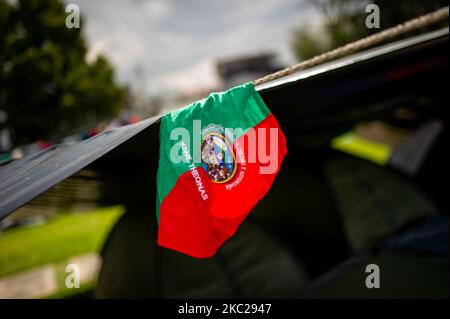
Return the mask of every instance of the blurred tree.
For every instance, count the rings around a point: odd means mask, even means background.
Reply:
[[[0,109],[7,113],[8,119],[6,124],[11,134],[14,144],[27,143],[77,126],[115,116],[122,106],[125,91],[115,83],[112,67],[102,55],[89,64],[86,60],[86,46],[79,28],[68,29],[65,24],[66,16],[64,5],[58,0],[22,0],[16,1],[0,0]]]
[[[377,4],[380,8],[381,29],[385,29],[396,25],[405,21],[448,5],[448,0],[429,0],[425,1],[419,0],[374,0],[370,1],[352,0],[310,0],[311,4],[317,8],[322,17],[317,26],[303,26],[294,30],[292,46],[294,52],[299,60],[305,60],[319,54],[333,49],[364,37],[372,33],[380,31],[379,29],[367,29],[365,25],[365,20],[367,16],[364,8],[370,3]]]
[[[317,9],[321,17],[316,26],[308,26],[302,25],[301,27],[294,30],[292,47],[299,60],[305,60],[313,57],[319,54],[353,41],[359,38],[364,37],[367,33],[364,23],[365,19],[361,18],[365,11],[366,1],[354,0],[309,0],[312,5]]]

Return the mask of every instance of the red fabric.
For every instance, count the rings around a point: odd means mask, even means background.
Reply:
[[[258,139],[258,128],[278,128],[278,166],[276,172],[272,174],[260,174],[261,163],[245,163],[245,174],[240,183],[228,191],[225,186],[233,183],[243,169],[241,165],[232,181],[225,184],[218,184],[211,181],[202,167],[196,167],[208,195],[208,200],[202,200],[190,170],[178,178],[177,183],[160,205],[160,218],[158,236],[158,244],[165,247],[199,258],[211,257],[223,243],[236,232],[238,227],[256,204],[269,190],[279,170],[283,159],[287,152],[285,138],[274,116],[271,114],[254,128]],[[270,150],[269,129],[266,133],[266,151]],[[236,141],[241,144],[246,135],[243,135]],[[248,151],[247,146],[244,150],[246,161],[248,158]]]

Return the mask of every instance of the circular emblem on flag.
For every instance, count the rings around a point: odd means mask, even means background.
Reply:
[[[203,135],[201,147],[201,154],[202,166],[210,179],[215,183],[225,183],[231,180],[235,175],[237,166],[235,154],[232,146],[224,135],[218,132],[214,131]]]

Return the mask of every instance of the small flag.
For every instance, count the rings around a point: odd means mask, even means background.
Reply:
[[[284,157],[287,152],[285,138],[277,121],[251,82],[220,93],[213,93],[207,98],[165,115],[161,118],[160,133],[160,153],[157,177],[157,196],[158,244],[194,257],[203,258],[212,256],[225,241],[232,236],[251,210],[270,188],[279,170]]]

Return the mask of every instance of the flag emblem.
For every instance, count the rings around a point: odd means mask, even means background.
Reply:
[[[202,166],[210,179],[215,183],[226,183],[232,180],[236,173],[237,167],[235,152],[233,147],[225,136],[219,132],[213,131],[214,132],[209,132],[203,137],[201,148]]]

